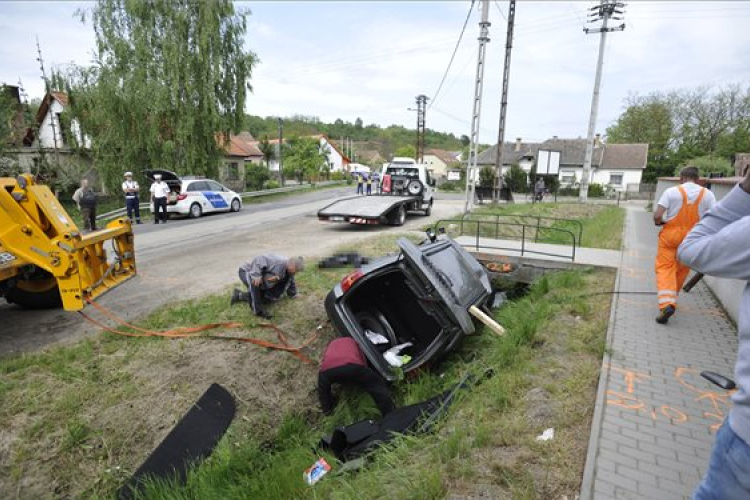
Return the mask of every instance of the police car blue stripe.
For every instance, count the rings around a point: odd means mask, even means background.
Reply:
[[[215,208],[219,209],[223,208],[227,208],[229,207],[226,201],[219,193],[211,192],[201,192],[211,204]]]

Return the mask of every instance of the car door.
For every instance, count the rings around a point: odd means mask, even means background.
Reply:
[[[234,193],[227,188],[221,184],[215,181],[208,181],[211,191],[218,194],[222,198],[224,202],[223,207],[217,207],[217,210],[222,210],[229,211]]]
[[[468,308],[485,300],[493,292],[485,269],[465,250],[452,239],[440,240],[419,247],[406,238],[399,238],[398,244],[406,261],[429,283],[433,285],[445,304],[448,312],[467,335],[474,332],[474,326]]]
[[[202,212],[205,213],[212,212],[213,209],[206,196],[206,193],[209,192],[209,184],[205,181],[192,181],[188,186],[187,193],[190,206],[191,205],[196,202],[200,204]]]

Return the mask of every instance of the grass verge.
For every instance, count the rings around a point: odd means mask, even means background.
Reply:
[[[577,293],[612,290],[613,274],[592,270],[551,275],[540,280],[527,296],[497,311],[497,319],[509,329],[502,339],[487,333],[469,337],[450,359],[414,380],[401,382],[394,389],[399,405],[420,401],[450,387],[466,373],[480,374],[492,367],[497,375],[464,395],[433,435],[403,438],[377,453],[360,473],[339,473],[339,466],[313,489],[305,486],[300,475],[316,458],[310,447],[335,426],[378,415],[369,397],[346,391],[332,417],[322,417],[317,408],[315,389],[316,366],[304,365],[288,354],[240,344],[203,340],[127,339],[111,335],[35,354],[1,358],[0,364],[0,498],[109,498],[116,487],[131,474],[212,381],[228,387],[238,401],[238,416],[212,457],[190,474],[187,485],[153,484],[146,497],[154,499],[221,498],[285,499],[298,498],[387,498],[421,499],[483,494],[493,498],[559,498],[563,493],[572,496],[579,486],[608,314],[599,297],[577,297]],[[306,354],[315,359],[333,334],[321,306],[324,295],[348,271],[308,269],[298,277],[302,298],[277,304],[273,310],[279,326],[289,333],[291,344],[299,344],[318,324],[324,324],[323,336]],[[244,307],[229,307],[227,294],[173,304],[149,316],[140,324],[153,329],[220,321],[241,321],[253,336],[274,340],[270,333],[257,330],[255,320]],[[394,235],[382,235],[358,245],[357,250],[370,256],[394,250]],[[548,426],[556,429],[555,441],[538,444],[533,438]]]
[[[543,203],[539,204],[517,204],[479,207],[466,219],[486,221],[479,224],[480,236],[498,239],[520,239],[524,233],[527,242],[533,242],[570,245],[574,237],[580,246],[592,248],[613,249],[620,250],[622,243],[622,235],[624,224],[624,210],[618,207],[591,204],[585,205],[578,204]],[[465,223],[461,234],[472,236],[476,235],[477,227],[476,223]],[[460,228],[459,223],[454,223],[452,234],[457,235]],[[503,224],[495,225],[497,219]]]

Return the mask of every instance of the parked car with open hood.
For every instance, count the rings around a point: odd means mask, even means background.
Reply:
[[[399,353],[408,355],[410,360],[401,367],[406,373],[438,359],[455,347],[464,335],[473,333],[475,328],[468,309],[473,305],[482,306],[492,294],[489,278],[481,264],[456,242],[444,235],[436,240],[417,245],[404,238],[398,240],[399,254],[376,260],[346,276],[328,295],[325,301],[326,311],[340,335],[353,337],[359,344],[373,368],[389,381],[397,379],[391,364],[384,354],[398,345],[411,343]],[[380,343],[372,342],[377,337]]]
[[[242,207],[241,195],[227,188],[215,180],[192,176],[179,177],[173,172],[165,170],[147,170],[145,174],[149,180],[154,181],[154,175],[160,174],[162,179],[170,188],[167,209],[168,214],[175,214],[186,215],[196,219],[205,213],[235,211],[240,211]],[[154,212],[153,203],[150,210]]]

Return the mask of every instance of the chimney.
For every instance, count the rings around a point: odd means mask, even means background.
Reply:
[[[594,147],[598,147],[597,148],[601,146],[601,134],[597,133],[596,135],[595,133],[594,146]]]
[[[517,139],[516,137],[515,152],[519,152],[521,149],[522,142],[522,138],[518,137]]]
[[[556,136],[555,134],[552,138],[553,140],[557,140],[558,138],[557,134]]]

